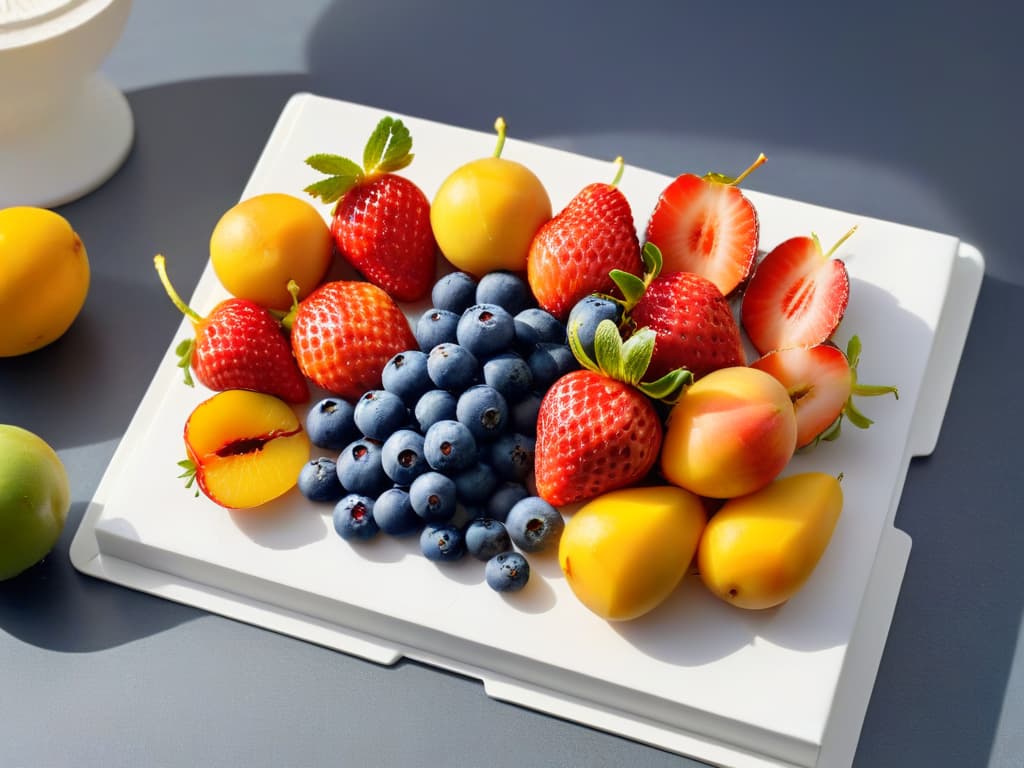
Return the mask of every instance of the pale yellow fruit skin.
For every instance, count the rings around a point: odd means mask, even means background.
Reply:
[[[631,620],[646,614],[664,601],[676,588],[688,570],[707,520],[701,500],[690,492],[673,485],[616,490],[596,497],[569,518],[559,543],[559,563],[570,587],[581,602],[598,616],[611,621]]]
[[[671,411],[664,439],[661,460],[662,472],[668,480],[699,495],[719,499],[730,498],[756,491],[774,480],[787,466],[795,450],[797,431],[795,411],[785,387],[769,374],[753,368],[737,366],[717,370],[701,378],[687,389]]]
[[[248,299],[267,308],[285,310],[291,307],[292,297],[286,288],[290,279],[299,285],[299,300],[313,291],[324,279],[333,257],[333,240],[329,228],[320,213],[312,204],[290,195],[279,193],[266,193],[249,198],[237,204],[224,213],[214,228],[210,242],[210,260],[215,273],[226,290],[236,297]]]
[[[697,561],[701,579],[711,592],[726,602],[747,609],[766,609],[783,603],[797,593],[810,577],[831,539],[843,505],[842,489],[838,478],[823,473],[813,472],[783,477],[757,492],[728,501],[711,519],[705,529],[698,548]]]
[[[88,293],[90,281],[90,269],[86,248],[66,219],[49,210],[31,207],[13,207],[0,210],[0,347],[0,357],[10,357],[29,353],[50,344],[65,333],[81,311]]]
[[[480,158],[456,169],[440,186],[431,205],[431,223],[435,238],[442,253],[457,268],[478,277],[496,270],[525,271],[531,242],[538,229],[552,217],[551,201],[543,185],[536,175],[522,164],[501,158]]]

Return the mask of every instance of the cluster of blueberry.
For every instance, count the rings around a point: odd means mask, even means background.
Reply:
[[[382,389],[366,392],[354,404],[338,398],[325,398],[311,408],[305,422],[312,444],[339,455],[314,459],[304,467],[298,481],[299,490],[310,500],[335,503],[333,519],[336,531],[343,539],[368,539],[382,532],[397,536],[419,533],[421,553],[433,561],[451,561],[468,554],[485,562],[485,581],[498,592],[522,589],[529,577],[529,564],[522,553],[539,551],[558,539],[564,525],[560,512],[526,488],[533,470],[537,413],[544,392],[556,379],[578,366],[566,342],[565,325],[536,305],[528,285],[513,273],[495,272],[476,280],[462,271],[443,276],[432,288],[432,307],[418,318],[414,331],[419,348],[395,354],[382,371]]]

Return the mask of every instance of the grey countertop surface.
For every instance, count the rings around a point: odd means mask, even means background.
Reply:
[[[487,698],[478,682],[405,661],[390,669],[78,574],[68,561],[69,544],[98,482],[180,320],[152,274],[152,253],[173,256],[178,289],[190,293],[206,260],[209,234],[219,215],[236,201],[288,96],[302,90],[486,131],[496,114],[508,116],[516,137],[662,171],[739,169],[760,150],[771,159],[748,184],[763,191],[956,235],[983,251],[986,273],[937,450],[911,464],[895,523],[913,538],[913,548],[854,765],[1018,768],[1024,761],[1024,535],[1019,435],[1024,433],[1024,370],[1014,334],[1024,326],[1024,265],[1020,245],[1021,125],[1019,27],[1023,15],[1010,4],[859,4],[663,2],[484,3],[342,0],[177,2],[140,0],[103,72],[127,94],[136,122],[136,142],[124,167],[98,191],[61,208],[88,245],[94,280],[83,314],[63,340],[28,357],[0,360],[0,421],[36,430],[57,448],[71,475],[74,501],[65,534],[45,562],[0,587],[0,766],[318,766],[323,765],[680,766],[694,761]]]

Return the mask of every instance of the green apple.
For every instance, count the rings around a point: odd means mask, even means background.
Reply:
[[[0,581],[12,578],[41,560],[53,547],[61,534],[70,505],[70,490],[66,470],[54,450],[43,440],[33,433],[16,426],[0,424]]]

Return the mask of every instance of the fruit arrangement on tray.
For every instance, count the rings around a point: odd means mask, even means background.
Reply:
[[[591,181],[558,213],[534,172],[503,154],[506,127],[499,118],[495,153],[454,168],[431,199],[401,172],[413,160],[411,136],[402,121],[385,116],[368,139],[361,164],[336,154],[312,154],[306,164],[323,176],[302,190],[262,193],[226,211],[211,235],[210,263],[229,297],[202,316],[177,296],[160,255],[154,265],[169,295],[196,331],[177,348],[185,379],[215,392],[185,419],[186,484],[227,509],[254,509],[292,491],[333,516],[334,530],[356,550],[375,535],[417,538],[422,555],[440,564],[468,556],[482,560],[487,584],[498,592],[517,592],[528,584],[533,553],[555,550],[565,579],[584,606],[607,620],[631,620],[659,606],[693,567],[713,594],[741,608],[764,609],[785,602],[807,581],[828,544],[842,507],[841,473],[784,473],[795,453],[838,438],[843,421],[865,429],[871,422],[854,403],[854,397],[895,393],[895,388],[858,383],[859,340],[853,335],[843,351],[832,340],[850,299],[850,281],[839,251],[853,229],[826,251],[814,234],[801,234],[762,250],[757,212],[739,184],[764,161],[763,155],[739,176],[681,174],[664,188],[640,238],[629,201],[618,187],[624,164],[617,158],[609,182]],[[329,278],[338,257],[363,279]],[[411,317],[406,308],[413,302],[430,306]]]

